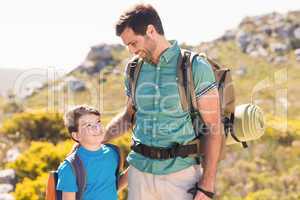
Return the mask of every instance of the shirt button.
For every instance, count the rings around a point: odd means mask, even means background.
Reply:
[[[158,119],[155,117],[152,119],[155,121]]]
[[[157,67],[157,71],[161,70],[160,69],[160,67]]]
[[[159,88],[157,84],[155,87],[157,90]]]

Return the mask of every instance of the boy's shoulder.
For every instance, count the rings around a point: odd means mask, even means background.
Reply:
[[[60,174],[67,174],[71,176],[74,176],[73,171],[71,164],[68,160],[65,159],[59,166],[57,169],[57,172]]]
[[[61,191],[76,192],[78,191],[78,189],[76,181],[76,175],[75,175],[70,162],[66,160],[64,160],[59,166],[57,170],[58,178],[56,189]]]
[[[108,144],[104,144],[103,147],[103,152],[106,153],[113,153],[113,155],[119,157],[120,155],[120,151],[119,147],[113,144],[107,143]]]

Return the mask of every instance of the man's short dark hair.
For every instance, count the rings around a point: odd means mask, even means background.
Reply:
[[[120,36],[127,27],[132,29],[133,30],[135,34],[141,35],[145,35],[146,33],[147,26],[151,24],[152,25],[154,26],[156,30],[160,35],[164,35],[164,32],[161,20],[157,12],[151,5],[147,4],[136,4],[135,6],[125,11],[120,17],[117,23],[116,24],[116,36]]]

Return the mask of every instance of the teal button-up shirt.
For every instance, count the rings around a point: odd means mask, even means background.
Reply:
[[[177,81],[177,60],[180,52],[180,48],[176,41],[171,41],[172,46],[165,51],[160,57],[158,65],[154,65],[146,62],[142,65],[136,88],[136,123],[133,132],[133,140],[150,146],[161,147],[171,147],[174,143],[185,144],[194,139],[194,131],[192,125],[190,116],[188,112],[184,112],[181,105]],[[190,157],[184,158],[178,157],[174,159],[160,160],[156,160],[145,157],[138,153],[131,151],[127,158],[129,164],[144,172],[160,175],[175,172],[188,167],[196,163],[195,158]],[[211,67],[206,61],[199,57],[193,62],[192,72],[195,84],[196,95],[198,99],[211,88],[215,87],[215,78]],[[125,82],[125,88],[127,96],[131,96],[128,79],[126,77]]]

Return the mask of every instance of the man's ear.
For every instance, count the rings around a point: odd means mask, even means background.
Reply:
[[[78,132],[72,132],[71,134],[73,139],[76,139],[74,140],[79,141],[79,137]]]
[[[156,30],[154,26],[151,24],[150,23],[147,27],[146,31],[146,35],[152,38],[154,35],[155,33],[156,35]]]

